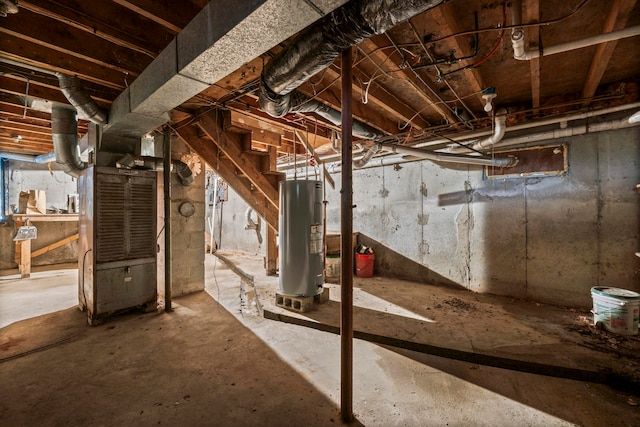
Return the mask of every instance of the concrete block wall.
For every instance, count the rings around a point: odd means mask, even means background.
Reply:
[[[639,250],[640,196],[633,188],[640,182],[640,127],[553,141],[567,144],[569,169],[565,176],[545,177],[484,179],[482,169],[470,166],[445,167],[426,161],[354,170],[354,230],[364,234],[430,270],[434,276],[471,290],[526,298],[553,303],[587,307],[591,304],[590,287],[600,285],[613,286],[640,291],[640,260],[633,254]],[[339,230],[340,192],[327,188],[327,227]],[[341,174],[333,174],[337,183]]]
[[[171,173],[171,204],[172,220],[171,224],[172,242],[172,296],[176,297],[195,292],[204,290],[205,199],[205,185],[204,170],[201,171],[190,186],[183,186],[175,173]],[[164,231],[161,232],[164,222],[163,175],[159,171],[158,176],[158,242],[160,249],[158,256],[158,290],[160,295],[164,295]],[[190,152],[188,147],[180,140],[174,139],[172,143],[172,158],[178,158]],[[195,207],[195,213],[187,218],[179,213],[179,206],[185,202],[191,202]]]

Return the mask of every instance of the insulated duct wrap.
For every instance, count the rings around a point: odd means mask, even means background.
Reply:
[[[292,108],[292,112],[312,112],[317,114],[336,126],[341,126],[341,112],[316,100],[308,99],[306,101]],[[383,135],[375,129],[355,119],[352,126],[352,134],[365,139],[372,139]]]
[[[399,24],[444,2],[444,0],[364,0],[360,2],[360,12],[364,19],[376,34],[381,34]]]
[[[280,117],[292,111],[303,111],[295,108],[306,99],[293,91],[316,73],[328,67],[343,50],[357,44],[375,34],[381,34],[399,23],[442,3],[445,0],[352,0],[306,29],[286,48],[269,61],[263,70],[259,95],[261,109],[275,117]]]
[[[270,90],[279,95],[286,95],[306,81],[313,75],[329,66],[337,57],[345,49],[375,34],[360,13],[361,1],[351,1],[320,20],[305,30],[296,38],[292,44],[282,51],[266,64],[263,74],[263,81]]]

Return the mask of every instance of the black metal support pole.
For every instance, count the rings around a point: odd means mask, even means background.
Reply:
[[[352,128],[353,124],[352,111],[352,48],[349,48],[342,53],[342,116],[341,121],[342,139],[342,178],[341,201],[341,337],[341,417],[344,422],[350,422],[353,418],[353,261],[354,257],[352,239],[353,241],[353,227],[352,144]]]
[[[171,191],[171,130],[168,126],[164,128],[163,155],[163,167],[164,189],[164,212],[165,254],[164,258],[165,264],[165,311],[169,313],[172,309],[171,280],[172,273],[171,248],[171,201],[170,197]]]

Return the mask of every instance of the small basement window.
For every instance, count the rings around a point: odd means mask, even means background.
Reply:
[[[518,157],[518,162],[514,167],[505,168],[490,166],[485,166],[484,173],[486,178],[508,178],[558,176],[566,174],[568,170],[567,155],[567,145],[544,146],[540,146],[508,151],[495,152],[496,157],[513,156]]]

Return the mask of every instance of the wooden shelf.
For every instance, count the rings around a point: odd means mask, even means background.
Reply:
[[[13,214],[12,217],[16,222],[24,222],[28,218],[32,222],[55,222],[74,221],[78,221],[78,214],[17,214]]]
[[[31,240],[15,241],[15,247],[16,261],[18,261],[21,278],[26,278],[30,277],[31,269],[31,259],[78,239],[79,235],[76,233],[73,235],[62,239],[32,253],[31,248]],[[32,223],[39,222],[78,222],[78,214],[13,214],[12,217],[15,222],[15,226],[19,227],[25,224],[27,219]]]

